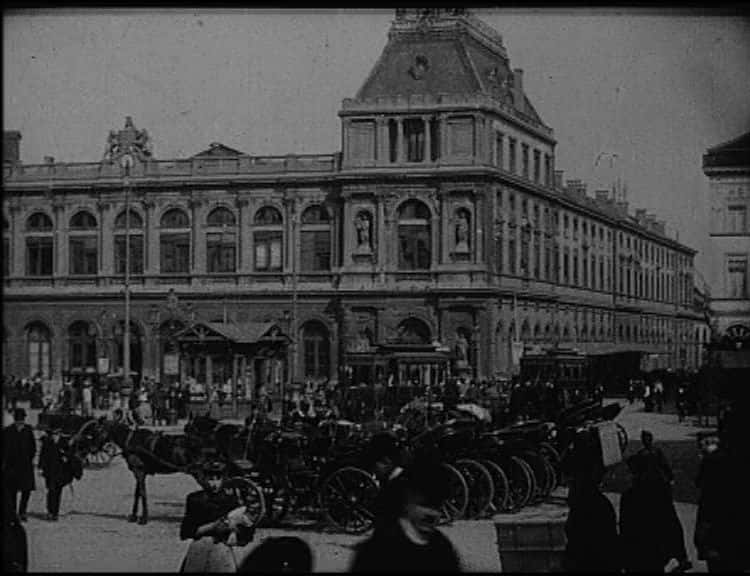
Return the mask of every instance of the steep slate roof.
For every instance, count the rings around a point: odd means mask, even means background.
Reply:
[[[750,131],[736,138],[713,147],[709,148],[703,158],[703,165],[708,168],[713,167],[750,167]]]
[[[410,29],[394,24],[383,52],[355,98],[360,101],[386,97],[421,95],[459,95],[482,94],[489,95],[513,106],[516,110],[536,123],[544,124],[521,87],[513,87],[514,79],[507,56],[499,54],[496,47],[492,47],[465,31],[479,24],[473,16],[465,19],[454,20],[454,27],[447,27],[445,22],[440,23],[434,28],[427,27]],[[426,59],[427,66],[422,75],[417,77],[413,74],[418,55]]]

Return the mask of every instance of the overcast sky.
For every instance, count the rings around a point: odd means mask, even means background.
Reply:
[[[253,155],[334,152],[340,150],[340,125],[337,114],[343,98],[354,96],[384,48],[393,11],[100,11],[3,13],[3,126],[22,132],[21,156],[24,163],[40,163],[47,154],[67,163],[100,160],[109,130],[122,128],[126,114],[150,133],[156,158],[165,159],[194,155],[215,140]],[[513,68],[523,68],[525,91],[557,139],[556,165],[569,178],[581,178],[592,189],[611,186],[616,177],[627,183],[630,205],[646,208],[667,221],[670,232],[699,251],[698,268],[711,279],[708,233],[708,183],[700,168],[704,149],[750,131],[750,20],[723,15],[636,11],[518,10],[475,10],[478,15],[502,35]]]

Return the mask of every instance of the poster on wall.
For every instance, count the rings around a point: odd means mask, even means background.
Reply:
[[[109,372],[109,357],[98,357],[98,363],[97,367],[98,369],[98,373],[102,375]]]

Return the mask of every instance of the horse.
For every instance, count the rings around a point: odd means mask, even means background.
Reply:
[[[193,475],[200,483],[202,476],[199,465],[202,455],[201,446],[186,435],[167,435],[160,432],[138,427],[121,420],[111,420],[101,419],[92,421],[81,431],[95,438],[96,443],[113,442],[120,450],[135,480],[135,489],[133,507],[127,521],[145,525],[148,521],[148,506],[146,484],[146,479],[149,475],[183,473]],[[139,502],[143,513],[138,517]]]

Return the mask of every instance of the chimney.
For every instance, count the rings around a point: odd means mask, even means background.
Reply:
[[[568,194],[578,201],[582,201],[586,194],[586,184],[579,179],[572,180],[567,180],[567,188]]]
[[[564,171],[560,170],[555,170],[554,173],[554,188],[557,189],[564,189],[563,182]]]
[[[17,131],[3,131],[3,163],[16,164],[20,164],[20,147],[21,133]]]
[[[663,236],[667,235],[666,234],[666,232],[665,225],[666,227],[666,222],[662,220],[657,220],[654,224],[655,231],[659,234]]]
[[[513,69],[513,75],[514,87],[517,89],[519,93],[523,93],[523,70],[519,68]]]
[[[627,216],[629,207],[629,205],[627,201],[616,201],[616,206],[619,213],[623,216]]]
[[[601,190],[601,189],[595,191],[595,197],[596,201],[604,204],[609,202],[610,196],[609,197],[610,194],[608,190],[605,189]]]
[[[646,210],[644,209],[636,209],[635,214],[637,222],[642,225],[644,223],[646,215]]]
[[[45,156],[44,159],[44,163],[48,165],[54,164],[55,162],[55,161],[54,157],[50,156]]]

